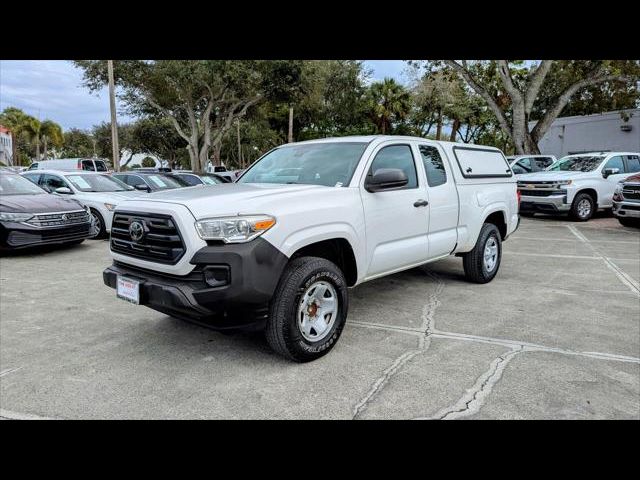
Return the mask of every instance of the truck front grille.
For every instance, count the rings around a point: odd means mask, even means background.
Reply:
[[[640,185],[623,185],[622,194],[625,200],[633,200],[640,201]]]
[[[535,190],[519,189],[522,196],[530,196],[545,197],[553,195],[561,195],[565,193],[565,191],[559,190],[544,190],[546,189]]]
[[[168,264],[176,264],[184,254],[186,249],[177,227],[171,216],[159,214],[131,212],[116,212],[114,216],[111,231],[111,250],[121,254],[154,262]]]

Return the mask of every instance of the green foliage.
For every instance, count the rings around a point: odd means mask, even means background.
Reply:
[[[142,167],[146,167],[148,168],[155,167],[156,165],[156,163],[154,159],[150,157],[146,156],[148,157],[143,158],[141,163]]]
[[[89,132],[76,128],[72,128],[64,133],[64,147],[59,154],[63,158],[92,157],[94,153],[93,136]]]
[[[399,125],[408,115],[411,107],[410,100],[410,95],[406,88],[399,84],[393,78],[386,78],[382,81],[371,84],[367,93],[367,108],[371,119],[376,127],[376,133],[385,134],[392,134],[395,126]]]

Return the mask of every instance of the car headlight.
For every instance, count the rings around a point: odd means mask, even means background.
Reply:
[[[262,234],[273,226],[276,222],[274,217],[266,215],[249,215],[243,216],[211,218],[200,220],[195,223],[196,229],[200,237],[204,240],[218,240],[228,243],[242,243],[250,241]]]
[[[0,212],[0,221],[17,222],[23,222],[31,219],[34,215],[30,213],[18,213],[4,212]]]
[[[568,185],[572,184],[572,180],[561,180],[563,181],[558,181],[557,184],[562,186],[565,185],[565,186]]]
[[[108,203],[104,203],[104,205],[109,211],[113,211],[116,207],[118,205]]]

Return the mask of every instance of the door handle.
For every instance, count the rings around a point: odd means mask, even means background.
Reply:
[[[417,208],[419,207],[423,207],[428,205],[428,201],[420,199],[421,200],[417,200],[419,201],[414,202],[413,206]]]

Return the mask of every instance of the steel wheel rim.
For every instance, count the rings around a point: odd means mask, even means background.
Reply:
[[[587,217],[591,212],[591,203],[586,199],[582,199],[578,204],[577,208],[579,216],[583,218]]]
[[[496,239],[494,236],[490,236],[485,245],[484,252],[484,262],[486,270],[489,272],[493,271],[496,266],[497,262],[498,254],[498,244]]]
[[[329,282],[323,281],[317,281],[308,287],[302,296],[299,303],[299,307],[297,311],[297,324],[300,332],[304,339],[312,343],[318,342],[325,338],[332,329],[338,314],[338,296],[336,290]]]

